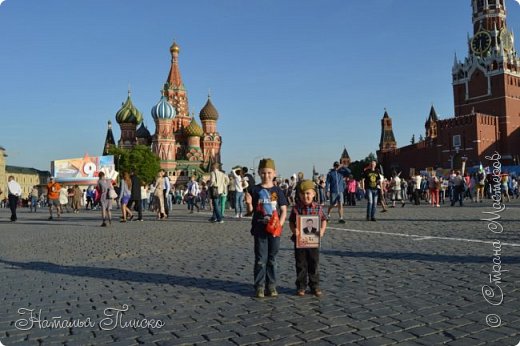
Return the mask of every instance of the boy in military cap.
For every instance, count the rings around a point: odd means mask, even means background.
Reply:
[[[320,297],[322,292],[319,286],[319,248],[296,248],[296,242],[297,220],[298,215],[317,215],[321,223],[319,230],[319,237],[323,238],[327,224],[327,217],[323,211],[322,206],[314,201],[316,194],[314,181],[309,180],[303,180],[300,185],[300,199],[298,203],[293,206],[289,219],[290,228],[293,234],[291,238],[295,244],[295,252],[296,284],[297,290],[296,294],[299,296],[304,296],[306,292],[307,282],[311,291],[315,296]]]
[[[245,200],[248,213],[253,212],[251,233],[254,237],[254,251],[255,255],[254,274],[255,297],[259,298],[263,298],[265,293],[265,288],[272,298],[278,295],[276,288],[277,270],[276,258],[280,245],[280,236],[268,232],[268,225],[274,216],[279,216],[279,226],[283,227],[287,213],[287,207],[288,203],[282,189],[273,184],[273,179],[276,175],[275,164],[272,159],[262,159],[259,164],[258,172],[261,178],[261,183],[253,187],[250,194],[246,194]]]

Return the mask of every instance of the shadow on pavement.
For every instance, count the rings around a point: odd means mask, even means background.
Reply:
[[[383,252],[357,252],[334,250],[321,250],[321,253],[325,255],[339,256],[357,258],[393,259],[398,260],[407,260],[433,262],[454,263],[486,263],[484,264],[492,263],[492,256],[475,256],[469,255],[465,256],[461,255],[447,255],[433,254],[415,253]],[[502,263],[520,263],[520,256],[502,256],[501,259]]]
[[[79,266],[70,266],[60,265],[48,262],[19,262],[0,259],[0,263],[25,270],[32,270],[50,273],[101,279],[134,282],[160,284],[168,284],[174,286],[192,287],[194,288],[228,292],[248,297],[252,297],[253,291],[253,285],[239,282],[212,278],[200,278],[157,273],[146,273],[122,269]],[[284,287],[280,287],[280,291],[287,291],[288,289]]]

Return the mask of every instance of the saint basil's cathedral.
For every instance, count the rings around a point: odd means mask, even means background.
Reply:
[[[121,136],[118,142],[118,147],[124,149],[130,149],[137,145],[149,146],[154,154],[159,157],[161,168],[165,170],[173,184],[177,182],[186,183],[192,175],[201,176],[210,171],[211,163],[221,163],[221,148],[222,140],[217,130],[217,122],[219,115],[209,96],[206,103],[199,113],[199,116],[202,126],[198,124],[193,113],[190,117],[186,88],[182,80],[179,65],[179,46],[174,42],[170,48],[171,58],[171,67],[165,84],[161,92],[162,96],[156,105],[152,107],[151,114],[155,124],[155,132],[152,136],[144,125],[142,113],[132,104],[130,91],[126,100],[116,114],[116,120],[121,130]],[[110,147],[116,145],[112,129],[111,121],[109,120],[103,155],[107,155]]]
[[[506,0],[471,0],[473,31],[473,36],[468,38],[468,55],[462,62],[455,57],[451,73],[454,99],[454,118],[440,119],[433,105],[425,123],[425,138],[417,143],[398,148],[394,136],[391,118],[386,110],[381,121],[381,137],[377,155],[386,172],[401,171],[405,177],[415,170],[430,168],[461,169],[464,160],[467,167],[490,164],[486,157],[498,152],[504,165],[520,165],[520,59],[514,47],[514,35],[508,28],[506,22]]]

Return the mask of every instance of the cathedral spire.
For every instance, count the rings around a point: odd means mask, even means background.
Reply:
[[[178,44],[174,41],[170,48],[171,58],[172,56],[170,69],[163,91],[163,95],[167,97],[169,103],[175,108],[177,118],[175,129],[176,130],[189,124],[189,110],[187,94],[181,75],[179,65],[179,56],[180,48]]]
[[[175,40],[170,48],[170,52],[172,57],[171,62],[171,66],[167,81],[168,84],[175,89],[184,89],[179,67],[178,62],[178,58],[180,49]]]

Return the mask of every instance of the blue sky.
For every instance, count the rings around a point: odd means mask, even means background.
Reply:
[[[408,144],[412,135],[424,134],[424,124],[432,102],[442,119],[453,115],[451,72],[455,52],[460,60],[467,55],[467,33],[472,31],[470,0],[323,0],[204,0],[181,1],[93,0],[7,0],[0,5],[0,117],[2,129],[0,145],[6,148],[8,164],[50,170],[50,160],[101,154],[108,119],[114,121],[116,139],[120,134],[114,116],[126,96],[130,84],[134,104],[143,114],[150,132],[155,131],[150,109],[158,100],[170,66],[169,48],[175,38],[181,48],[180,68],[188,93],[190,111],[198,115],[211,89],[212,100],[220,114],[218,129],[222,136],[224,170],[238,164],[250,166],[262,156],[275,158],[280,174],[286,176],[301,170],[308,175],[314,166],[325,173],[346,146],[353,160],[360,159],[377,150],[380,134],[380,120],[386,107],[393,120],[395,136],[399,146]],[[520,7],[515,1],[507,0],[508,27],[520,34]]]

